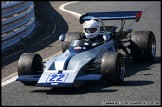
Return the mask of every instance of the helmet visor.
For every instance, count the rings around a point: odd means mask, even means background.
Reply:
[[[88,33],[93,33],[97,31],[97,28],[85,28],[85,32]]]

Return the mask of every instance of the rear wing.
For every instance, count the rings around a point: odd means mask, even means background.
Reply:
[[[139,21],[142,14],[142,11],[116,11],[114,12],[90,12],[85,14],[80,17],[80,23],[82,24],[86,21],[91,19],[91,18],[95,17],[99,18],[103,20],[128,20],[135,19],[137,23]]]

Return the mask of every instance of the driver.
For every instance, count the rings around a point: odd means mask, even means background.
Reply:
[[[96,18],[93,18],[89,21],[85,21],[85,22],[83,26],[83,31],[85,35],[86,36],[83,36],[84,39],[90,42],[92,42],[93,47],[94,46],[98,44],[103,42],[104,41],[103,36],[104,35],[99,34],[101,25],[100,24],[100,19]]]

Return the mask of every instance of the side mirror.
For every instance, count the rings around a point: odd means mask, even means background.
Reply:
[[[108,33],[105,35],[104,33],[103,38],[106,42],[109,38],[110,40],[110,35],[112,34]]]
[[[61,34],[59,37],[59,39],[61,42],[65,40],[65,34]]]
[[[128,33],[130,33],[134,30],[132,28],[128,28],[126,31]]]

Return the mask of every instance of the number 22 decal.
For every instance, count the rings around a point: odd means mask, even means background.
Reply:
[[[64,74],[58,75],[59,74],[54,74],[50,77],[53,77],[48,81],[55,81],[56,76],[57,77],[56,81],[61,81],[63,80],[59,80],[65,76]]]
[[[67,76],[67,74],[50,74],[50,75],[47,80],[47,82],[64,82]]]

